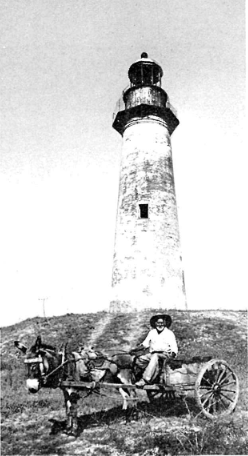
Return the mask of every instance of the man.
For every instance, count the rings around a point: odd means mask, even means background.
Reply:
[[[150,319],[150,324],[153,329],[149,332],[145,340],[134,349],[136,350],[142,348],[149,348],[149,353],[139,356],[136,361],[136,365],[143,370],[145,368],[142,379],[135,383],[137,387],[142,387],[146,384],[152,383],[158,374],[159,372],[159,358],[166,359],[174,358],[178,351],[178,349],[174,333],[168,328],[171,326],[172,320],[169,315],[155,315]]]

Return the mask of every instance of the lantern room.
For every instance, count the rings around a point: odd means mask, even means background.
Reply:
[[[161,79],[163,75],[162,68],[153,60],[149,59],[147,53],[143,52],[141,55],[141,59],[132,64],[128,72],[128,76],[130,80],[131,87],[136,86],[150,86],[152,85],[161,86]]]

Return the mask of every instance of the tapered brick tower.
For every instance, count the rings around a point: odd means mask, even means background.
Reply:
[[[113,127],[122,135],[123,139],[118,200],[112,282],[112,294],[110,306],[110,312],[125,312],[147,308],[180,309],[186,309],[186,300],[180,248],[180,243],[170,137],[179,123],[177,118],[168,105],[166,92],[161,88],[162,68],[144,52],[140,59],[130,66],[128,73],[130,81],[130,87],[123,92],[123,109],[118,111],[114,119]]]

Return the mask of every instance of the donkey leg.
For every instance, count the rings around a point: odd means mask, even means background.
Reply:
[[[65,404],[66,416],[66,427],[65,431],[67,432],[71,430],[72,426],[71,406],[70,393],[71,392],[67,390],[63,390]]]
[[[135,390],[131,389],[132,390],[128,390],[128,392],[130,399],[130,404],[131,402],[130,408],[130,412],[129,417],[130,415],[130,420],[133,419],[138,420],[138,398],[137,394]]]
[[[136,392],[128,389],[126,390],[120,386],[119,391],[123,398],[123,408],[126,412],[126,422],[130,421],[132,416],[134,413],[135,408],[137,408],[137,403]],[[132,385],[132,371],[129,369],[122,369],[117,375],[117,376],[123,384],[127,384]],[[127,400],[128,398],[132,399],[131,402],[131,406],[128,408]]]
[[[123,405],[122,409],[126,411],[125,412],[126,423],[130,422],[132,419],[138,420],[138,412],[137,403],[138,399],[135,391],[127,392],[122,388],[118,388],[120,393],[123,398]],[[131,403],[128,408],[128,398],[129,398]]]
[[[128,421],[135,420],[137,421],[139,417],[138,414],[138,399],[137,394],[135,390],[129,390],[128,393],[130,400],[130,405],[128,413]]]
[[[70,412],[72,420],[71,434],[75,436],[79,435],[78,434],[78,418],[77,414],[78,406],[78,401],[79,397],[77,393],[72,393],[71,398],[71,407]]]
[[[77,402],[79,398],[78,394],[71,390],[72,389],[68,389],[63,391],[64,393],[66,412],[66,433],[68,434],[77,435],[78,429],[78,424],[77,411],[78,407]]]
[[[125,414],[126,424],[129,420],[129,411],[128,407],[127,402],[128,393],[126,392],[121,388],[119,388],[119,391],[123,399],[123,404],[122,409],[125,410]]]

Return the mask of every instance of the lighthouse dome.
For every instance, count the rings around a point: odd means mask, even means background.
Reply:
[[[128,74],[131,84],[131,86],[154,85],[161,85],[161,79],[163,75],[163,71],[160,65],[152,59],[148,58],[148,54],[145,52],[143,52],[140,59],[133,63],[129,69]]]

